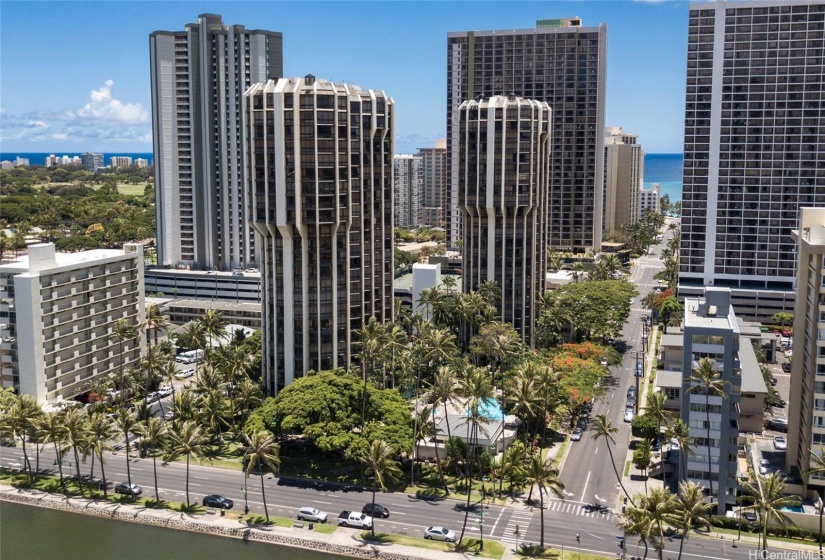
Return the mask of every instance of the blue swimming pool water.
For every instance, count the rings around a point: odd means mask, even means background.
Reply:
[[[480,415],[484,418],[495,421],[500,421],[504,420],[504,415],[497,400],[493,399],[485,399],[480,406]],[[470,414],[469,408],[465,413],[466,416]]]
[[[789,507],[784,507],[780,509],[783,511],[787,511],[791,512],[804,513],[804,511],[803,507],[799,506],[787,506]]]

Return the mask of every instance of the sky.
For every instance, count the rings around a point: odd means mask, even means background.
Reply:
[[[179,31],[203,13],[221,14],[224,24],[283,32],[285,76],[314,76],[387,92],[396,102],[396,153],[413,153],[417,148],[431,146],[446,134],[446,38],[449,31],[534,28],[538,19],[581,17],[585,27],[606,23],[608,40],[606,124],[636,134],[646,153],[681,153],[683,136],[688,3],[675,0],[634,0],[542,2],[502,1],[295,1],[211,2],[189,1],[67,1],[53,2],[1,0],[0,5],[0,152],[45,152],[58,154],[91,151],[106,153],[152,151],[149,36],[155,30]]]

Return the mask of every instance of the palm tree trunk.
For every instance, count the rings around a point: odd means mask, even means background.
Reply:
[[[28,471],[30,482],[33,486],[34,482],[34,472],[33,474],[31,463],[28,457],[26,446],[26,434],[24,433],[21,437],[23,456],[24,454],[24,462]]]
[[[470,439],[473,443],[472,447],[468,449],[467,458],[467,498],[465,510],[465,514],[460,538],[458,542],[461,544],[465,533],[470,508],[472,481],[472,460],[473,450],[476,444],[476,436]],[[476,433],[476,429],[475,425],[471,428],[471,432],[475,435]]]
[[[544,512],[543,491],[543,487],[540,483],[539,487],[540,505],[540,520],[541,524],[540,531],[540,549],[543,550],[544,548],[544,539],[545,535],[544,524]]]
[[[646,540],[642,535],[641,539],[644,546],[644,553],[643,557],[645,560],[648,554],[648,545]]]
[[[186,498],[186,508],[188,509],[190,504],[189,487],[189,475],[190,455],[192,454],[187,453],[186,472],[186,480],[185,484]]]
[[[59,451],[58,452],[57,442],[54,442],[54,446],[56,455],[57,464],[59,468],[60,484],[64,494],[68,493],[67,492],[63,476],[62,465],[62,457]]]
[[[154,479],[155,491],[156,502],[155,507],[160,507],[160,503],[158,485],[155,449],[153,447],[152,451]]]
[[[709,492],[710,496],[711,504],[713,504],[713,494],[712,471],[711,457],[710,434],[710,427],[709,404],[709,391],[706,387],[706,408],[707,430],[707,439],[706,443],[708,451],[707,453],[708,457],[708,468]]]
[[[129,455],[130,445],[130,439],[127,430],[125,433],[126,444],[125,457],[127,472],[127,480],[131,490],[131,480],[130,459]]]
[[[621,487],[623,492],[633,506],[635,507],[635,504],[623,484],[622,479],[616,466],[615,461],[613,457],[612,450],[609,444],[607,444],[607,448],[611,459],[611,464],[613,467],[618,481]]]
[[[418,411],[420,382],[420,365],[417,365],[416,370],[415,402],[413,413],[414,417],[414,431],[413,429],[414,444],[413,455],[410,470],[410,485],[415,486],[414,478],[415,466],[418,455],[419,448],[418,443],[419,438],[418,435]],[[365,388],[365,395],[366,393],[366,386]]]
[[[39,476],[40,467],[39,469],[40,459],[40,453],[41,447],[39,442],[38,441],[35,445],[36,455],[36,467],[35,469]]]
[[[375,507],[375,501],[376,487],[374,482],[372,489],[372,499],[373,513],[374,515]],[[373,517],[373,522],[371,526],[371,534],[374,540],[375,534],[375,530],[374,528],[375,520]]]
[[[687,530],[684,535],[683,533],[682,539],[680,539],[680,545],[677,560],[681,560],[683,547],[685,541],[687,537]]]
[[[77,481],[78,487],[82,498],[84,495],[80,470],[80,463],[77,448],[73,445],[73,449],[75,460],[76,465]]]
[[[265,514],[266,522],[269,523],[268,507],[266,501],[265,493],[264,474],[262,469],[260,472],[262,495],[265,510]]]
[[[92,458],[90,472],[90,479],[89,477],[90,483],[90,490],[91,488],[91,482],[94,478],[94,473],[95,465],[96,455],[93,451],[92,454]]]
[[[437,466],[441,482],[444,488],[445,492],[445,496],[449,496],[450,494],[446,480],[441,463],[438,448],[438,444],[437,427],[435,421],[435,416],[434,412],[432,416],[433,432],[435,435],[434,440],[435,454]]]
[[[365,413],[367,401],[367,377],[366,366],[365,362],[362,366],[363,384],[362,401],[361,422],[360,426],[361,430],[361,434],[363,435],[365,424]]]
[[[103,488],[104,494],[104,498],[108,498],[108,492],[105,471],[104,462],[102,454],[103,452],[101,449],[100,454],[100,464],[102,476]]]

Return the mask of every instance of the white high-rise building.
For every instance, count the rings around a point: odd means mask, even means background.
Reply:
[[[418,155],[422,157],[422,174],[423,188],[421,218],[423,226],[445,228],[445,215],[447,184],[446,151],[446,139],[437,139],[435,147],[419,148]]]
[[[448,248],[455,248],[461,232],[461,215],[457,208],[459,193],[459,106],[466,100],[513,94],[522,98],[548,102],[552,109],[552,145],[550,181],[548,197],[548,247],[576,251],[599,250],[602,240],[602,224],[605,97],[607,50],[607,26],[583,27],[580,18],[540,20],[534,29],[514,29],[487,31],[449,32],[447,39],[447,159],[449,187],[447,193],[446,226]]]
[[[13,387],[21,393],[32,395],[41,403],[69,399],[87,390],[92,382],[135,365],[141,356],[144,337],[120,341],[114,336],[116,322],[123,318],[135,327],[144,321],[143,246],[128,243],[123,250],[99,249],[73,253],[56,253],[54,244],[30,244],[27,255],[12,263],[0,265],[0,369],[3,387]]]
[[[112,156],[110,159],[110,165],[113,169],[120,167],[127,167],[132,165],[132,158],[128,156]]]
[[[639,217],[643,216],[648,211],[655,213],[659,213],[661,208],[661,185],[658,183],[651,183],[648,188],[642,187],[637,191],[639,195]]]
[[[247,30],[241,25],[224,25],[219,15],[201,14],[196,23],[188,24],[184,31],[156,31],[150,35],[150,52],[156,197],[158,262],[163,265],[177,265],[224,270],[255,265],[259,260],[255,246],[255,237],[247,215],[250,202],[244,189],[245,164],[243,160],[243,94],[252,84],[281,76],[283,72],[281,32]]]
[[[637,136],[626,132],[620,127],[609,127],[605,129],[604,192],[603,232],[620,232],[623,226],[635,223],[639,217],[639,190],[642,184],[644,165],[644,153],[641,146],[637,142]]]
[[[394,218],[396,227],[416,227],[421,225],[421,204],[423,192],[422,174],[423,160],[420,156],[403,154],[394,156],[393,160],[394,168]]]
[[[245,128],[247,132],[248,193],[252,202],[252,223],[261,237],[261,265],[263,301],[263,378],[268,391],[273,394],[311,370],[323,370],[350,366],[356,333],[371,316],[381,323],[393,320],[394,241],[392,200],[394,102],[382,92],[321,80],[311,76],[258,83],[246,92]]]
[[[689,5],[679,295],[699,295],[705,286],[729,286],[738,316],[765,321],[777,312],[794,310],[795,246],[789,232],[796,227],[801,206],[825,206],[825,115],[821,93],[825,87],[825,58],[823,54],[823,23],[825,4],[822,0],[753,0],[745,2],[717,2]]]

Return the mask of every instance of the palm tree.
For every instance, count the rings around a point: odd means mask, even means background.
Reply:
[[[32,433],[38,420],[43,415],[40,406],[34,398],[29,395],[21,395],[16,398],[14,403],[0,421],[0,428],[3,434],[7,435],[13,439],[20,439],[24,458],[24,463],[29,475],[31,484],[34,484],[34,472],[28,456],[26,445],[27,441]]]
[[[693,452],[693,445],[694,437],[690,435],[690,430],[688,426],[681,418],[677,418],[669,429],[667,430],[666,435],[670,440],[675,440],[679,448],[681,463],[682,475],[685,476],[686,470],[687,456]]]
[[[178,333],[176,337],[178,344],[187,350],[202,349],[207,346],[207,338],[205,333],[203,324],[199,321],[191,321],[184,325],[182,332]],[[195,361],[195,368],[197,373],[199,361]]]
[[[152,335],[152,344],[156,346],[157,344],[157,330],[164,330],[169,324],[169,322],[160,310],[156,304],[148,304],[146,307],[146,317],[140,328],[146,332],[146,341],[148,345],[150,342],[150,335]]]
[[[430,403],[432,406],[433,413],[431,417],[432,423],[432,432],[434,436],[436,461],[442,485],[444,487],[445,495],[449,496],[450,493],[443,470],[438,449],[438,432],[436,422],[436,416],[435,412],[439,406],[444,406],[444,418],[447,418],[449,404],[455,395],[456,389],[456,379],[455,370],[448,366],[442,366],[436,371],[430,393]],[[449,422],[446,422],[449,440],[450,434],[450,429]]]
[[[80,491],[81,496],[83,496],[83,488],[80,470],[80,457],[77,449],[84,447],[89,435],[88,417],[82,409],[74,408],[70,408],[66,413],[64,417],[64,423],[66,430],[66,444],[72,448],[75,460],[78,487]]]
[[[207,442],[207,438],[202,432],[201,428],[192,420],[187,420],[178,427],[174,427],[170,432],[171,445],[168,460],[172,460],[182,455],[186,455],[186,503],[187,509],[190,505],[189,482],[189,472],[190,460],[193,455],[196,459],[202,455]]]
[[[363,432],[365,425],[366,408],[367,404],[368,382],[369,377],[374,376],[375,363],[384,346],[386,335],[385,330],[382,325],[378,323],[373,315],[367,322],[358,333],[359,339],[355,344],[359,349],[359,360],[361,363],[361,368],[363,383],[362,404],[360,429]]]
[[[42,430],[44,443],[52,443],[54,446],[57,464],[59,469],[60,483],[63,493],[67,494],[62,468],[62,460],[67,448],[66,443],[67,435],[67,431],[62,413],[55,411],[44,413],[40,420],[40,429]]]
[[[804,482],[807,483],[809,477],[814,476],[820,477],[825,474],[825,449],[822,444],[820,444],[818,453],[812,452],[810,453],[809,462],[809,468],[802,473],[805,478]],[[822,535],[822,525],[821,521],[823,512],[822,509],[824,504],[820,503],[818,508],[820,515],[819,549],[820,557],[823,557],[822,552],[823,542]],[[820,500],[821,498],[821,491],[820,493]]]
[[[265,510],[266,522],[269,523],[268,508],[265,495],[264,474],[264,467],[276,472],[280,459],[278,455],[278,446],[272,434],[265,430],[254,432],[251,437],[244,433],[244,438],[247,444],[244,456],[246,485],[251,471],[257,467],[260,472],[261,488],[263,501]]]
[[[653,488],[648,495],[638,496],[638,506],[634,505],[628,508],[624,514],[621,524],[629,534],[639,536],[644,544],[646,557],[648,546],[648,540],[652,543],[661,560],[664,548],[664,541],[663,526],[668,519],[675,506],[675,498],[667,489]]]
[[[123,346],[124,342],[135,339],[137,336],[137,328],[125,318],[121,318],[116,321],[114,329],[110,335],[110,337],[117,341],[119,345],[120,365],[120,385],[119,389],[123,390],[123,381],[124,361]]]
[[[559,498],[564,499],[563,491],[564,485],[559,478],[559,471],[554,466],[553,459],[546,457],[543,458],[540,449],[538,452],[530,454],[526,463],[526,473],[528,481],[537,486],[539,491],[541,528],[540,537],[540,548],[544,550],[544,492],[549,490]]]
[[[103,485],[104,497],[108,497],[108,493],[104,462],[104,452],[112,451],[112,447],[107,443],[117,436],[118,430],[102,411],[91,414],[89,425],[89,438],[90,448],[93,453],[93,460],[96,455],[100,463]]]
[[[799,506],[801,502],[800,497],[785,495],[785,483],[783,477],[774,472],[766,476],[757,475],[756,483],[742,481],[741,486],[745,493],[743,500],[752,504],[743,509],[749,509],[758,513],[762,527],[762,535],[763,551],[767,552],[767,532],[770,521],[779,524],[783,529],[787,527],[788,523],[793,524],[789,517],[782,511],[783,508]]]
[[[375,505],[375,495],[378,486],[382,491],[386,491],[386,483],[396,483],[402,475],[398,462],[393,458],[395,453],[391,446],[382,440],[374,440],[370,444],[366,451],[360,458],[365,467],[365,475],[373,477],[372,498],[372,504]],[[373,538],[375,534],[374,528],[375,524],[374,521],[371,528]]]
[[[226,332],[224,327],[227,323],[223,318],[221,312],[211,309],[207,309],[202,317],[198,321],[202,327],[204,335],[208,338],[208,343],[207,352],[211,352],[213,348],[213,342],[215,338],[220,341],[226,339]]]
[[[704,503],[703,487],[688,481],[682,481],[679,486],[679,493],[674,502],[672,511],[666,517],[667,521],[678,528],[682,534],[680,542],[679,555],[677,560],[681,560],[683,545],[694,528],[703,526],[711,528],[712,504]]]
[[[648,392],[646,402],[645,411],[645,415],[649,415],[657,419],[658,425],[658,429],[657,434],[661,433],[662,425],[667,423],[676,416],[675,413],[665,408],[665,404],[667,399],[665,394],[658,391]],[[663,487],[667,488],[667,480],[666,473],[663,462],[661,462],[663,482]]]
[[[724,389],[728,383],[722,379],[720,373],[715,367],[713,361],[708,358],[702,358],[692,371],[691,376],[685,380],[692,385],[688,390],[689,393],[705,394],[706,420],[707,439],[710,439],[711,424],[710,423],[710,395],[717,396],[723,399],[728,398]],[[706,442],[707,447],[709,494],[712,504],[714,497],[712,479],[712,468],[710,447],[710,443]]]
[[[166,447],[168,440],[168,425],[160,418],[154,417],[150,417],[145,425],[138,428],[142,439],[142,444],[146,445],[152,452],[156,507],[160,507],[160,502],[158,485],[156,459],[157,451],[162,450]]]
[[[468,450],[466,464],[467,499],[463,524],[459,544],[462,542],[469,514],[472,491],[474,453],[478,444],[478,432],[483,426],[487,419],[484,412],[485,403],[493,398],[493,390],[489,374],[485,370],[480,368],[470,367],[460,381],[458,395],[464,399],[467,408],[466,417],[464,421],[467,426],[468,444]]]
[[[119,410],[115,418],[115,422],[120,431],[124,435],[125,441],[125,457],[127,472],[127,481],[131,488],[131,476],[129,452],[131,444],[130,437],[138,428],[139,420],[136,412],[127,410],[125,407]]]
[[[263,393],[260,385],[254,382],[247,377],[244,377],[239,384],[232,400],[232,403],[235,408],[235,413],[240,412],[240,420],[239,425],[243,426],[251,410],[263,405]]]
[[[549,269],[557,272],[562,270],[564,266],[564,259],[562,255],[556,253],[552,253],[548,255],[548,267]]]
[[[614,434],[618,432],[618,428],[614,427],[605,414],[600,414],[595,417],[592,428],[593,436],[593,440],[605,439],[613,468],[618,481],[625,495],[633,506],[636,506],[623,484],[622,479],[616,466],[612,451],[611,444],[615,444]]]

